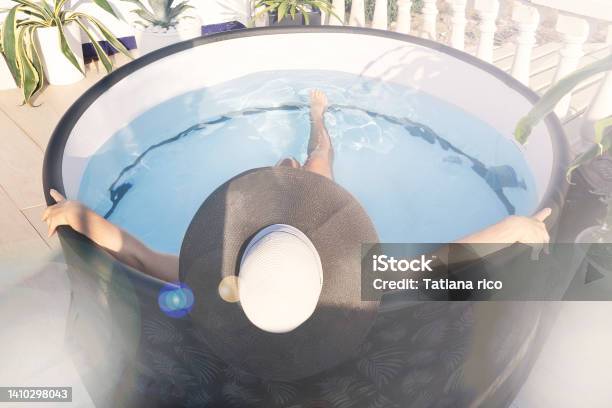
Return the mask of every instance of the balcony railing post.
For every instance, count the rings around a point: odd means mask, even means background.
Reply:
[[[365,7],[364,0],[353,0],[352,2],[349,23],[351,26],[364,27],[365,25]]]
[[[407,34],[411,33],[412,9],[412,0],[398,0],[398,10],[397,19],[395,27],[395,31],[400,33]]]
[[[580,61],[584,54],[583,49],[583,45],[588,38],[589,30],[589,24],[584,20],[579,18],[561,15],[557,19],[556,29],[561,35],[563,39],[563,46],[560,51],[560,61],[556,71],[553,83],[557,82],[564,77],[577,69]],[[571,97],[571,93],[561,100],[555,109],[555,113],[561,118],[566,116],[570,107]]]
[[[388,0],[376,0],[375,5],[372,23],[372,28],[385,30],[388,29]]]
[[[540,17],[538,10],[532,7],[526,6],[520,3],[516,3],[512,15],[512,20],[517,24],[519,32],[517,39],[517,47],[512,69],[512,75],[524,84],[529,85],[531,57],[533,48],[536,43],[536,31],[539,25]]]
[[[423,18],[423,28],[422,37],[431,39],[436,41],[437,37],[437,19],[438,11],[436,3],[436,0],[423,0],[423,6],[422,10]]]
[[[330,15],[329,21],[329,25],[344,25],[345,21],[345,12],[346,14],[345,7],[346,7],[345,0],[333,0],[332,6],[334,12],[338,17],[333,16],[335,15]]]
[[[487,62],[491,63],[493,59],[494,36],[497,28],[496,21],[499,11],[499,0],[475,0],[474,7],[478,13],[480,18],[479,30],[480,32],[480,39],[477,51],[477,57]]]
[[[464,50],[465,42],[465,29],[467,22],[466,15],[465,17],[466,10],[467,0],[451,0],[452,17],[451,18],[452,27],[451,38],[450,46],[459,50]]]

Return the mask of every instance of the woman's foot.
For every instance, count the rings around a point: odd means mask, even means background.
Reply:
[[[308,147],[308,157],[304,165],[305,169],[329,178],[333,179],[332,169],[333,159],[333,149],[329,135],[325,125],[324,114],[328,106],[328,99],[324,92],[319,90],[313,90],[310,95],[311,101],[310,106],[311,124],[310,137]]]
[[[310,108],[311,120],[321,120],[328,106],[328,100],[326,95],[323,91],[319,90],[313,90],[310,94]]]

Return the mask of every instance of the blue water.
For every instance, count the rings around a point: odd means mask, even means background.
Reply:
[[[326,122],[335,150],[334,170],[336,181],[355,195],[369,213],[383,242],[448,242],[494,223],[511,214],[529,214],[537,205],[534,180],[518,147],[487,124],[457,107],[417,90],[339,72],[319,71],[284,71],[254,74],[205,89],[199,89],[169,100],[144,113],[111,137],[90,160],[81,183],[78,199],[158,250],[178,254],[185,232],[194,214],[209,194],[223,182],[248,169],[273,165],[282,157],[293,156],[302,162],[305,158],[309,134],[308,93],[315,87],[328,93],[330,108],[326,115]]]

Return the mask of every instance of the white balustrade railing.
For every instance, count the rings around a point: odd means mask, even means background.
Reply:
[[[365,0],[353,0],[351,6],[351,10],[349,19],[349,23],[351,26],[362,27],[366,26],[365,15]]]
[[[480,18],[479,30],[480,36],[477,52],[477,56],[484,61],[491,63],[493,59],[494,36],[497,29],[496,21],[499,11],[499,0],[475,0],[474,7]]]
[[[375,4],[372,23],[372,28],[379,29],[384,29],[384,30],[388,29],[389,22],[388,21],[388,0],[377,0]]]
[[[524,5],[521,3],[516,3],[512,15],[512,19],[518,27],[517,46],[511,72],[514,77],[526,85],[529,85],[531,60],[532,52],[536,42],[536,32],[539,24],[540,18],[539,12],[536,8]]]
[[[375,0],[374,9],[370,22],[366,18],[366,0],[352,0],[347,25],[392,30],[399,33],[416,35],[438,41],[437,28],[439,17],[438,0],[421,0],[420,27],[418,33],[414,28],[413,20],[417,18],[412,10],[415,0]],[[450,46],[459,50],[465,50],[466,44],[467,7],[470,3],[478,17],[477,24],[478,41],[473,53],[483,61],[492,63],[494,59],[495,39],[500,2],[508,0],[446,0],[450,11],[450,35],[447,41]],[[532,73],[532,56],[536,41],[536,35],[540,22],[540,16],[537,3],[553,8],[555,4],[567,4],[556,0],[532,0],[531,2],[514,1],[511,19],[517,30],[513,60],[510,73],[517,79],[528,86]],[[576,16],[576,10],[568,10],[568,14],[560,13],[557,20],[556,29],[562,41],[559,51],[559,62],[554,75],[553,84],[578,68],[584,55],[583,47],[589,36],[589,24],[585,19]],[[612,115],[612,74],[608,73],[602,80],[595,97],[583,117],[583,133],[592,134],[593,123],[598,119]],[[571,94],[558,103],[555,112],[561,118],[566,117],[570,108]],[[342,19],[346,18],[346,0],[332,0],[334,12]],[[388,7],[390,2],[395,2],[397,12],[393,21],[388,13]],[[599,16],[591,8],[586,17],[607,19],[606,14]],[[328,24],[337,25],[343,24],[338,18],[331,17]],[[608,21],[611,27],[608,41],[612,45],[612,21]]]
[[[422,10],[423,20],[422,37],[427,38],[434,40],[437,40],[437,21],[438,11],[437,4],[436,0],[423,0],[423,5]]]
[[[410,34],[412,27],[412,7],[413,3],[412,0],[397,0],[398,11],[396,24],[395,27],[395,31],[405,34]]]
[[[589,24],[583,19],[562,15],[558,17],[556,29],[562,36],[563,40],[563,45],[560,51],[560,59],[554,79],[555,83],[577,69],[581,59],[584,55],[583,46],[588,37],[589,31]],[[569,111],[571,99],[571,95],[567,95],[564,99],[560,101],[555,110],[556,114],[561,118],[565,117]]]
[[[345,0],[333,0],[332,9],[335,15],[330,16],[329,25],[344,25],[345,21],[345,12],[346,4]]]
[[[452,15],[451,20],[452,24],[450,44],[453,47],[460,50],[464,50],[465,42],[465,30],[467,22],[466,16],[466,12],[467,0],[451,0]]]

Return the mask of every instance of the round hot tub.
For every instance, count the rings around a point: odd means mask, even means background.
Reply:
[[[53,187],[72,199],[78,199],[157,250],[178,254],[186,229],[203,201],[221,184],[246,170],[273,165],[284,157],[306,160],[310,122],[309,91],[323,89],[329,101],[324,117],[334,148],[334,180],[357,198],[371,218],[382,242],[449,242],[514,214],[529,215],[546,206],[554,209],[550,224],[553,228],[566,190],[564,176],[568,161],[568,149],[558,120],[552,115],[536,127],[527,146],[517,146],[512,137],[515,124],[537,100],[537,95],[502,71],[471,56],[435,42],[385,31],[337,27],[246,29],[188,41],[151,53],[121,68],[92,87],[69,110],[56,129],[48,148],[44,168],[44,193]],[[172,319],[160,312],[157,302],[162,283],[118,264],[81,236],[62,228],[60,234],[75,286],[74,310],[88,310],[92,320],[74,318],[70,329],[75,341],[95,348],[85,366],[97,368],[96,376],[106,375],[108,393],[114,390],[129,366],[136,383],[126,394],[158,391],[159,400],[186,404],[238,401],[241,406],[291,405],[336,400],[343,390],[353,389],[362,402],[423,400],[423,406],[442,406],[446,402],[507,406],[526,374],[555,309],[526,304],[503,306],[437,302],[410,306],[393,319],[399,323],[380,330],[368,344],[372,351],[344,368],[303,384],[266,384],[226,366],[213,355],[186,318]],[[475,361],[508,362],[467,379],[465,372],[478,372]],[[93,346],[87,339],[92,331],[114,333]],[[488,346],[502,339],[507,343],[499,359]],[[110,402],[98,383],[98,403]],[[476,324],[474,315],[492,324],[485,328]],[[190,381],[180,382],[172,373],[186,374]]]

